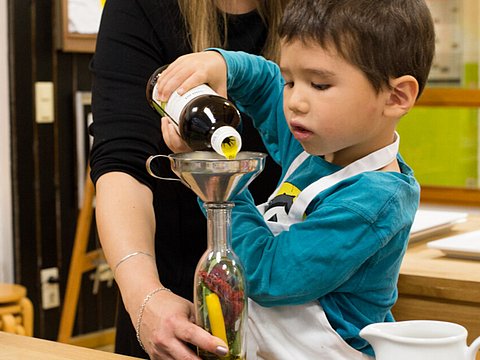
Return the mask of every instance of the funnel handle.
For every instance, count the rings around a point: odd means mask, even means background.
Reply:
[[[166,155],[160,154],[158,155],[153,155],[148,158],[146,162],[146,167],[147,171],[152,177],[163,180],[173,181],[177,181],[181,182],[181,180],[177,178],[161,177],[155,174],[151,167],[151,163],[158,157],[161,157],[166,158],[170,160],[170,157]]]
[[[480,337],[476,338],[469,347],[468,349],[467,358],[465,359],[470,360],[475,360],[477,352],[480,348]]]

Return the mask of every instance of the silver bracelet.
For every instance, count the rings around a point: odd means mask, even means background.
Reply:
[[[154,257],[150,254],[142,251],[138,251],[131,253],[123,257],[115,266],[113,273],[114,279],[118,268],[122,263],[135,256],[140,255],[144,255],[152,258]]]
[[[159,287],[152,291],[145,297],[143,302],[139,310],[139,314],[137,320],[135,328],[137,340],[143,350],[146,351],[140,337],[140,327],[142,320],[144,311],[147,304],[152,297],[156,294],[161,291],[166,291],[171,292],[171,290],[165,287]]]

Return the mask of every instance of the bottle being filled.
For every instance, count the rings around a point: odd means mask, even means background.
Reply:
[[[183,140],[187,143],[192,150],[203,150],[212,149],[228,159],[234,159],[241,148],[242,142],[241,137],[235,128],[240,124],[241,114],[231,101],[219,95],[205,84],[196,87],[181,95],[175,92],[170,97],[167,102],[161,102],[157,97],[156,85],[159,74],[168,66],[163,66],[154,72],[147,83],[146,94],[148,102],[160,115],[169,117]]]
[[[198,325],[215,336],[221,339],[228,345],[229,354],[223,357],[198,349],[198,356],[204,360],[246,360],[246,354],[247,302],[247,285],[243,266],[231,246],[231,213],[234,205],[232,201],[221,203],[205,203],[204,206],[207,212],[207,249],[199,261],[197,265],[194,277],[194,301],[196,321]]]

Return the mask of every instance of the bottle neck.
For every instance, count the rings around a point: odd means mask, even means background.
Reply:
[[[231,202],[225,202],[223,203],[205,203],[204,206],[207,212],[207,234],[208,248],[218,252],[224,253],[231,250],[231,238],[232,234],[231,223],[231,215],[234,204]]]
[[[214,151],[230,160],[235,159],[242,146],[242,140],[240,135],[234,127],[226,125],[224,125],[215,128],[211,134],[210,141],[212,147]]]

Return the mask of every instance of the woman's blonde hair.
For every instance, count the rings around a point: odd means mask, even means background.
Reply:
[[[215,4],[215,0],[178,0],[180,9],[184,17],[189,36],[190,43],[193,51],[197,52],[209,47],[226,47],[227,35],[227,27],[226,14],[220,12]],[[262,55],[271,60],[278,61],[279,57],[279,48],[278,25],[280,21],[285,7],[289,0],[256,0],[258,11],[268,30],[267,38],[264,47],[262,51]],[[219,16],[223,16],[223,30],[219,26]]]

